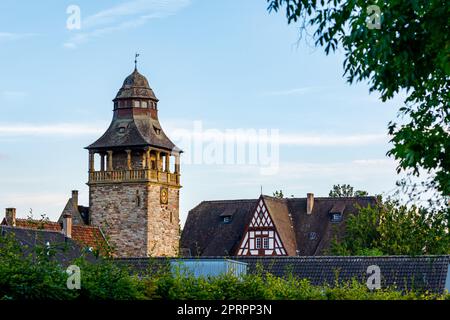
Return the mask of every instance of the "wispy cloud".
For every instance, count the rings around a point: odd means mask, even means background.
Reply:
[[[177,13],[177,12],[190,4],[190,0],[137,0],[125,2],[98,12],[82,20],[81,27],[83,31],[76,34],[63,44],[65,48],[75,48],[82,43],[87,41],[92,38],[98,37],[118,31],[128,29],[136,28],[145,24],[152,19],[168,17]]]
[[[33,33],[18,33],[4,32],[0,32],[0,42],[11,41],[18,40],[34,36],[38,35],[37,34]]]
[[[307,162],[281,162],[276,176],[268,176],[260,175],[257,167],[244,165],[226,166],[222,166],[221,170],[230,174],[237,174],[241,177],[240,181],[236,181],[237,184],[244,185],[257,185],[265,182],[273,182],[275,178],[280,184],[291,183],[294,181],[326,181],[330,183],[337,183],[341,181],[365,184],[369,181],[384,179],[395,181],[396,173],[395,169],[397,165],[396,161],[386,158],[378,159],[357,159],[344,162],[311,163]]]
[[[288,133],[276,128],[265,129],[261,128],[231,128],[227,129],[203,128],[203,121],[165,121],[164,126],[169,134],[176,142],[180,141],[179,145],[183,149],[182,142],[190,143],[193,141],[209,143],[219,142],[217,143],[227,142],[260,143],[297,146],[324,147],[357,146],[365,145],[384,144],[389,142],[389,136],[385,133],[360,133],[340,134],[336,132],[322,133],[296,132]]]
[[[327,134],[307,133],[298,132],[296,133],[285,133],[279,132],[275,135],[271,134],[271,130],[267,130],[268,134],[259,134],[259,129],[229,129],[223,130],[213,129],[197,130],[189,126],[192,122],[183,122],[175,121],[166,121],[164,125],[169,136],[171,136],[176,144],[178,136],[180,141],[193,141],[209,143],[221,143],[229,141],[234,141],[248,143],[262,143],[292,146],[319,147],[325,147],[358,146],[388,143],[389,136],[383,133],[365,134],[361,133],[345,134],[335,134],[331,133]],[[45,135],[66,135],[70,136],[91,135],[97,135],[101,134],[107,129],[107,122],[99,122],[97,123],[59,123],[49,124],[15,123],[0,123],[0,136],[22,136]]]
[[[27,92],[23,91],[1,91],[0,94],[0,98],[2,98],[8,100],[16,100],[25,98],[28,94]]]
[[[222,142],[237,142],[258,144],[259,143],[298,146],[321,147],[330,147],[357,146],[378,144],[387,143],[390,138],[385,134],[360,134],[358,133],[345,135],[333,134],[319,134],[297,133],[283,134],[285,133],[274,134],[267,130],[268,134],[259,134],[257,130],[251,132],[248,130],[242,129],[232,133],[216,131],[193,132],[183,131],[172,131],[168,130],[170,136],[176,140],[179,136],[180,141],[199,141],[207,143]]]
[[[358,133],[346,135],[330,134],[306,134],[299,133],[295,134],[284,134],[280,135],[280,144],[283,145],[310,146],[348,146],[369,145],[373,144],[386,143],[388,140],[388,136],[385,134],[360,134]]]
[[[28,124],[0,124],[0,136],[24,136],[47,135],[65,135],[69,136],[92,135],[97,135],[103,133],[105,129],[105,125],[83,124],[72,124],[62,123],[60,124],[48,124],[44,125]]]

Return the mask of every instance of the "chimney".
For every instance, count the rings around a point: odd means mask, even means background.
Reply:
[[[68,238],[72,238],[72,215],[68,213],[65,213],[63,217],[63,234]]]
[[[306,206],[307,214],[311,214],[313,210],[314,202],[314,194],[312,193],[307,193],[307,202]]]
[[[78,190],[72,190],[72,199],[73,205],[76,207],[74,208],[78,208]]]
[[[5,215],[6,221],[9,226],[11,226],[15,227],[16,225],[16,208],[6,208]]]

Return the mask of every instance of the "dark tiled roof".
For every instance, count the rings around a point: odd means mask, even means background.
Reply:
[[[63,265],[67,265],[75,259],[83,255],[90,261],[94,261],[95,257],[91,253],[87,251],[75,241],[65,237],[62,233],[57,231],[10,227],[11,226],[0,225],[0,236],[13,235],[15,240],[16,240],[20,243],[22,251],[24,255],[35,255],[35,248],[39,246],[43,248],[48,246],[55,254],[54,259]]]
[[[150,109],[144,109],[136,108],[143,112],[130,112],[122,114],[120,109],[115,109],[113,119],[107,131],[96,141],[87,147],[87,149],[100,151],[107,149],[122,149],[125,147],[142,147],[151,146],[175,152],[181,152],[167,136],[162,129],[156,114],[152,115],[148,111]],[[150,99],[157,102],[158,101],[148,83],[147,79],[136,70],[126,78],[122,86],[114,100],[128,100],[136,98],[141,99]]]
[[[238,242],[241,238],[249,218],[249,214],[255,207],[257,203],[257,198],[250,200],[214,201],[206,201],[202,202],[196,207],[190,211],[181,236],[181,243],[183,248],[188,248],[192,256],[205,255],[205,256],[214,255],[232,255]],[[223,223],[223,213],[233,213],[231,223]]]
[[[444,293],[446,281],[450,282],[449,268],[450,256],[420,256],[416,257],[400,256],[365,257],[348,256],[344,257],[332,256],[319,256],[315,257],[227,257],[231,259],[247,263],[249,273],[256,273],[260,265],[264,271],[280,277],[287,276],[291,274],[296,277],[307,279],[314,285],[328,284],[332,286],[337,281],[347,281],[356,279],[364,283],[367,281],[367,268],[372,265],[380,266],[382,288],[395,286],[398,290],[413,289],[423,289],[439,293]],[[144,273],[150,270],[166,268],[170,260],[166,258],[122,258],[115,261],[119,264],[126,266],[139,273]],[[202,259],[217,259],[217,257],[202,257]]]
[[[262,196],[273,219],[277,229],[289,255],[300,255],[305,256],[326,254],[333,238],[341,239],[345,231],[345,223],[350,214],[356,214],[358,205],[364,207],[370,204],[374,205],[377,200],[373,197],[329,198],[315,197],[312,214],[308,215],[306,211],[306,198],[293,198],[277,199],[272,197]],[[189,212],[181,238],[181,247],[189,250],[192,256],[210,256],[233,255],[246,227],[250,220],[258,199],[240,200],[204,201]],[[342,221],[338,223],[331,222],[331,214],[333,210],[342,212]],[[235,212],[230,223],[223,223],[223,214],[230,212]],[[311,233],[315,233],[315,237],[310,237]]]
[[[158,100],[155,95],[153,91],[150,87],[146,77],[141,74],[135,69],[132,74],[129,75],[124,81],[122,86],[117,94],[115,99],[130,98],[149,98],[157,101]]]
[[[65,214],[69,214],[72,216],[73,224],[81,225],[85,225],[89,224],[89,207],[79,206],[75,206],[72,198],[69,198],[64,209],[63,210],[58,220],[58,224],[62,224],[64,217]]]
[[[78,206],[78,211],[85,225],[89,224],[89,207],[83,206]]]
[[[72,225],[72,240],[76,241],[81,247],[91,247],[96,249],[103,250],[107,248],[107,243],[100,229],[97,227],[82,225]],[[58,222],[46,221],[42,221],[27,219],[16,219],[16,227],[9,226],[10,228],[17,229],[39,230],[42,231],[55,232],[60,234],[64,237],[62,233],[62,224]],[[4,218],[2,225],[6,226],[7,224]]]
[[[345,232],[346,221],[350,215],[358,213],[357,206],[366,207],[369,205],[375,205],[377,199],[373,197],[357,197],[341,198],[315,197],[314,204],[312,213],[308,215],[306,212],[306,198],[301,198],[287,199],[287,204],[292,215],[294,228],[300,256],[326,255],[327,251],[330,247],[333,238],[341,239]],[[331,221],[331,215],[333,208],[339,208],[343,213],[341,222],[335,223]],[[318,236],[312,241],[309,236],[312,231]]]
[[[175,145],[167,136],[161,128],[159,121],[147,115],[135,115],[125,118],[120,118],[115,115],[107,131],[96,141],[87,147],[87,149],[99,150],[109,148],[139,147],[152,146],[172,151],[181,151]],[[123,128],[124,131],[119,133],[119,128]]]

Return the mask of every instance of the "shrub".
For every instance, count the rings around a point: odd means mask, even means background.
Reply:
[[[39,247],[33,255],[25,255],[18,243],[9,237],[0,237],[0,299],[56,299],[69,300],[73,299],[106,300],[170,299],[183,300],[191,299],[202,300],[308,300],[359,300],[442,299],[450,299],[450,295],[441,295],[418,291],[401,292],[394,288],[371,291],[363,284],[355,280],[344,283],[336,283],[332,286],[327,285],[317,286],[311,284],[308,280],[296,278],[292,274],[283,278],[273,276],[260,270],[253,274],[237,277],[231,273],[213,277],[197,277],[181,272],[173,274],[167,268],[153,269],[139,276],[115,264],[113,260],[100,259],[93,263],[81,257],[72,262],[81,268],[81,290],[69,290],[66,286],[68,276],[64,268],[52,259],[53,253]]]

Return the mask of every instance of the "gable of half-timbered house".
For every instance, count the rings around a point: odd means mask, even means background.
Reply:
[[[240,244],[237,254],[239,256],[283,256],[287,255],[273,220],[265,203],[261,197],[258,202],[258,204],[248,225],[243,239]]]

